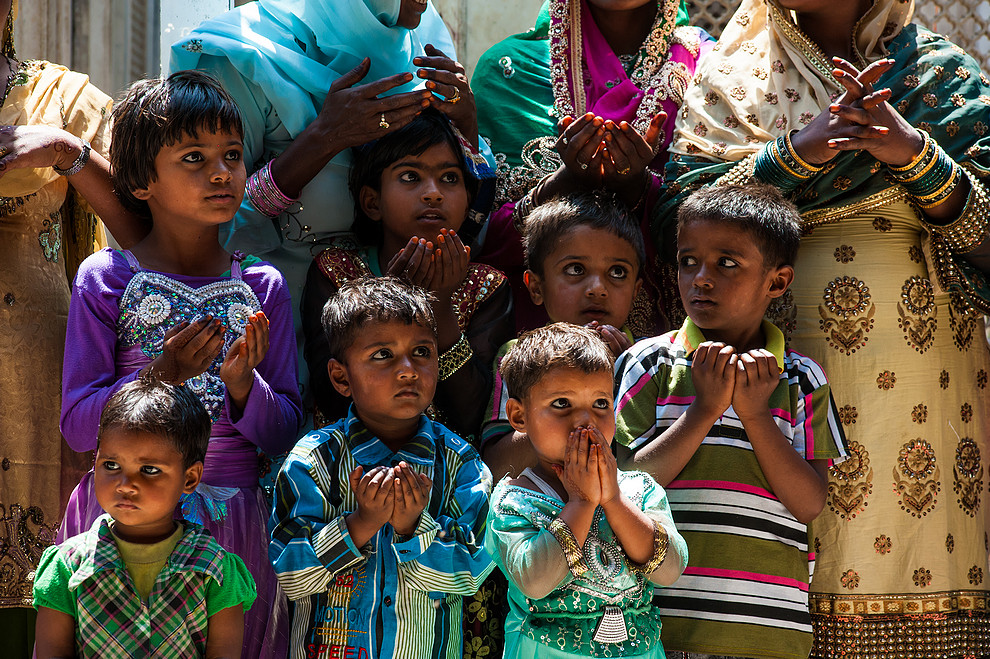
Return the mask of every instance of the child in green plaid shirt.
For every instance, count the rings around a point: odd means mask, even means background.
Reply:
[[[34,585],[34,603],[38,610],[36,656],[40,659],[52,657],[159,657],[173,659],[193,657],[240,657],[245,613],[256,597],[254,581],[240,558],[223,550],[204,527],[172,519],[182,493],[191,493],[199,483],[211,427],[209,415],[195,394],[186,388],[143,378],[126,384],[110,398],[100,418],[94,477],[96,497],[107,514],[100,517],[88,532],[72,537],[59,546],[48,547],[41,558]]]

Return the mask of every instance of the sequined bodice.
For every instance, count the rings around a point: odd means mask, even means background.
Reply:
[[[161,273],[137,269],[127,286],[120,300],[120,313],[117,329],[118,340],[123,347],[138,346],[143,354],[152,360],[162,353],[165,336],[174,327],[183,321],[191,321],[207,315],[219,319],[226,329],[223,348],[206,371],[199,376],[187,380],[186,384],[201,399],[214,422],[218,420],[224,404],[225,387],[219,375],[220,367],[229,349],[235,340],[244,334],[249,316],[261,309],[260,302],[253,290],[240,277],[240,271],[235,262],[231,270],[233,276],[195,288]],[[136,262],[128,253],[128,260],[134,270]]]

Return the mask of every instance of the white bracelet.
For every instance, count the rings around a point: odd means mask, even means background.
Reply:
[[[88,161],[90,156],[91,146],[87,141],[83,139],[82,144],[81,151],[79,155],[69,168],[62,169],[57,166],[53,165],[53,170],[58,174],[62,176],[71,176],[77,174],[84,168]]]

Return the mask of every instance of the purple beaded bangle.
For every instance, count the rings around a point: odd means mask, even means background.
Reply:
[[[277,217],[297,200],[286,196],[278,187],[272,178],[270,168],[271,162],[269,162],[247,179],[246,192],[252,204],[263,214],[270,217]]]

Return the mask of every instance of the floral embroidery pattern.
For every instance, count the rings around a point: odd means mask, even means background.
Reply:
[[[860,582],[860,578],[857,572],[851,569],[842,574],[840,580],[842,586],[850,590],[852,590],[858,587]]]
[[[870,465],[870,455],[866,448],[851,439],[848,443],[848,458],[842,462],[834,464],[828,468],[827,501],[830,509],[842,519],[852,519],[862,512],[868,504],[867,498],[872,492],[873,469]]]
[[[50,214],[48,219],[43,220],[42,226],[42,230],[39,234],[38,239],[45,257],[48,262],[58,262],[58,257],[61,250],[61,235],[62,235],[60,222],[61,214],[57,211]]]
[[[898,323],[908,345],[923,354],[933,345],[937,326],[934,289],[930,281],[924,278],[914,276],[905,281],[902,287],[901,300],[898,304],[899,319]]]
[[[938,99],[933,93],[927,93],[923,95],[922,99],[925,104],[932,108],[937,107],[938,103]]]
[[[922,567],[914,571],[913,578],[915,585],[922,588],[929,586],[932,580],[932,576],[930,571]]]
[[[809,124],[813,121],[814,117],[813,113],[809,112],[803,112],[799,118],[799,122],[805,125]]]
[[[837,261],[845,264],[853,261],[856,253],[853,247],[848,245],[841,245],[834,250],[834,256]]]
[[[960,129],[959,124],[955,121],[950,121],[945,127],[946,133],[951,137],[955,137],[958,133]]]
[[[965,423],[971,422],[973,415],[973,408],[967,401],[961,405],[960,412],[961,420]]]
[[[858,414],[856,407],[849,405],[845,405],[838,409],[839,421],[845,425],[855,424],[857,420]]]
[[[903,445],[899,451],[897,463],[893,470],[895,493],[899,496],[900,508],[915,517],[923,517],[935,507],[941,487],[939,480],[940,472],[933,447],[925,440],[918,438]]]
[[[977,373],[976,380],[977,386],[981,389],[986,389],[988,382],[988,374],[984,369],[980,369]]]
[[[979,447],[973,439],[965,437],[960,439],[956,449],[956,458],[953,473],[954,478],[953,489],[958,497],[958,502],[963,511],[974,518],[980,507],[980,495],[983,485],[983,469]]]
[[[875,539],[874,547],[877,554],[887,555],[892,549],[892,542],[890,538],[882,534]]]
[[[725,118],[723,122],[724,126],[731,129],[739,127],[739,122],[738,118],[733,115],[730,115]]]
[[[707,127],[702,122],[698,122],[692,131],[698,136],[703,137],[707,134]]]
[[[945,545],[947,550],[947,552],[951,554],[954,550],[954,538],[952,534],[948,533],[946,537]]]
[[[915,406],[912,411],[912,421],[919,424],[925,423],[927,421],[928,413],[927,405],[922,403]]]
[[[819,325],[829,345],[848,356],[865,345],[868,340],[867,334],[872,330],[874,323],[875,306],[871,301],[871,295],[867,285],[855,277],[846,276],[832,280],[825,288],[823,299],[825,305],[819,305],[820,320]]]
[[[894,372],[885,370],[885,371],[880,372],[876,380],[879,389],[884,390],[889,390],[893,389],[896,382],[896,376]]]
[[[983,571],[981,567],[975,565],[970,568],[968,575],[969,581],[973,586],[978,585],[982,583],[983,579]]]
[[[837,176],[834,180],[832,184],[834,188],[838,190],[843,191],[847,190],[850,186],[852,182],[849,177],[842,176]]]
[[[771,92],[766,93],[764,97],[767,103],[775,105],[778,104],[778,94]]]
[[[874,229],[880,232],[889,232],[892,228],[892,224],[890,220],[886,218],[882,217],[876,217],[872,223]]]
[[[909,259],[913,262],[921,264],[924,260],[923,250],[917,245],[913,245],[909,247],[908,252]]]
[[[943,390],[948,388],[949,384],[949,373],[943,369],[940,374],[939,379],[939,385]]]
[[[716,105],[719,101],[719,97],[716,91],[713,90],[708,92],[705,96],[704,101],[705,105],[711,106]]]
[[[953,341],[957,348],[963,351],[969,350],[973,343],[974,338],[978,333],[978,323],[976,314],[970,309],[964,299],[957,295],[951,295],[949,306],[949,323],[953,336]]]
[[[799,101],[801,97],[800,93],[793,89],[788,88],[784,90],[785,97],[791,102],[795,102]]]

